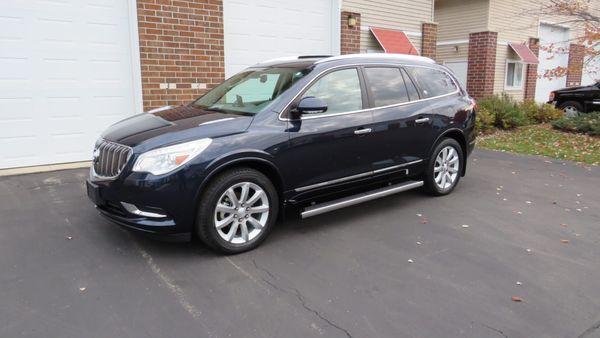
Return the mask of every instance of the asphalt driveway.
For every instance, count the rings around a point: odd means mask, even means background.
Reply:
[[[230,257],[217,256],[197,243],[177,244],[158,242],[124,231],[100,217],[86,197],[83,184],[87,170],[74,170],[0,178],[0,337],[435,337],[600,337],[600,169],[552,160],[476,150],[466,176],[451,196],[431,199],[415,190],[302,221],[280,222],[270,238],[255,251]]]

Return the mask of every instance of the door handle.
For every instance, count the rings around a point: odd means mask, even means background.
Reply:
[[[356,135],[360,135],[367,134],[372,132],[372,129],[370,128],[361,128],[363,129],[358,129],[354,131],[355,136]]]
[[[415,120],[416,125],[417,124],[420,124],[425,123],[430,121],[431,120],[427,117],[423,118],[420,118]]]

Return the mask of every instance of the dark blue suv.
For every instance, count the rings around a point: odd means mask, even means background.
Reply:
[[[235,75],[188,105],[162,108],[126,119],[112,126],[102,134],[95,147],[93,164],[87,186],[88,195],[103,215],[122,226],[162,237],[188,239],[195,235],[212,248],[225,253],[237,253],[254,248],[266,238],[279,217],[292,214],[308,217],[418,187],[434,195],[444,195],[451,192],[465,172],[466,159],[474,147],[475,104],[448,69],[422,57],[382,54],[367,54],[329,57],[311,56],[277,59],[258,64]]]

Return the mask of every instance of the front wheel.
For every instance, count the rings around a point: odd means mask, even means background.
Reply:
[[[197,217],[196,228],[199,238],[212,249],[228,254],[235,254],[250,250],[256,247],[265,239],[272,228],[277,218],[278,206],[279,202],[277,193],[273,185],[267,177],[258,171],[248,168],[238,168],[223,173],[214,179],[207,187],[201,199]]]
[[[445,138],[437,145],[430,160],[424,176],[424,182],[426,191],[433,195],[439,196],[449,194],[456,186],[460,179],[464,164],[464,155],[461,147],[456,140],[449,138]]]
[[[566,117],[575,117],[579,115],[580,115],[583,110],[583,106],[578,102],[574,101],[568,101],[560,105],[560,109],[563,110]]]

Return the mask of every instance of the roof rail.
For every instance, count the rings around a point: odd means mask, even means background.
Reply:
[[[317,61],[316,63],[320,63],[325,62],[337,60],[349,59],[361,57],[368,58],[373,58],[392,59],[402,61],[419,61],[429,63],[436,63],[433,59],[426,57],[421,56],[400,54],[382,53],[363,53],[361,54],[350,54],[334,56],[322,59]]]

